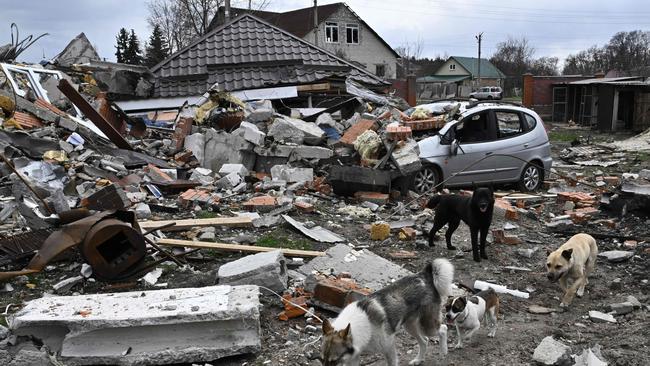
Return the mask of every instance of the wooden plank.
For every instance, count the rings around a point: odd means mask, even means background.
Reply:
[[[313,257],[324,256],[325,252],[301,250],[255,246],[232,244],[206,242],[182,240],[170,239],[162,239],[157,241],[157,244],[163,246],[179,246],[191,248],[208,249],[213,249],[237,252],[237,251],[254,253],[263,252],[268,252],[280,249],[285,256],[305,257]]]
[[[316,91],[325,91],[330,89],[330,83],[321,83],[319,84],[301,85],[297,86],[297,91],[301,92]]]
[[[189,229],[195,227],[218,226],[241,227],[247,227],[252,226],[252,218],[248,217],[225,217],[221,218],[197,219],[176,220],[146,221],[138,222],[141,229],[146,230],[167,225],[170,223],[176,223],[176,225],[168,228],[163,229],[166,231],[180,230]]]

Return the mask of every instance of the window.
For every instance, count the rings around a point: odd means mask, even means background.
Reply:
[[[456,69],[456,65],[454,64],[450,64],[449,66],[449,70],[453,71],[454,70]]]
[[[338,23],[334,22],[326,22],[325,30],[326,36],[326,43],[338,43],[339,41],[338,28]]]
[[[523,132],[522,127],[520,116],[518,112],[501,111],[497,111],[495,114],[497,122],[498,127],[498,131],[499,138],[506,138],[518,135]]]
[[[483,112],[472,115],[466,118],[461,122],[456,125],[455,138],[461,143],[474,143],[491,141],[496,140],[496,135],[494,129],[490,127],[489,117],[488,112]]]
[[[376,75],[380,77],[384,77],[385,75],[385,65],[383,64],[377,64],[376,67]]]
[[[346,42],[349,44],[358,44],[359,42],[359,26],[356,24],[346,24]]]
[[[525,130],[527,131],[529,131],[533,130],[536,125],[537,122],[535,118],[532,116],[528,114],[524,114],[525,118]]]

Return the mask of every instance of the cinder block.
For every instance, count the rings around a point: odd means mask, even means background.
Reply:
[[[254,285],[266,287],[276,292],[280,293],[287,288],[287,276],[286,261],[280,249],[275,251],[259,253],[247,256],[221,266],[218,271],[218,284],[243,285]]]
[[[285,181],[290,183],[299,182],[309,182],[313,180],[313,168],[293,168],[288,165],[276,165],[271,168],[271,174],[273,180],[278,180]]]
[[[218,173],[221,175],[227,175],[232,173],[235,172],[239,174],[239,176],[244,177],[248,175],[249,173],[248,169],[243,165],[241,164],[223,164]]]
[[[233,188],[242,182],[242,178],[239,174],[239,173],[233,171],[220,179],[215,183],[215,187],[216,186],[223,189],[231,189]]]
[[[19,336],[31,336],[44,342],[51,351],[60,354],[59,360],[68,365],[151,365],[210,362],[223,357],[261,351],[261,339],[259,289],[255,286],[211,286],[199,288],[189,288],[68,296],[48,296],[31,301],[10,319],[13,333]]]

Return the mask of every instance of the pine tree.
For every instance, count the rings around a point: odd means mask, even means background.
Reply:
[[[128,64],[137,65],[142,65],[143,59],[139,41],[133,29],[131,29],[131,32],[128,38],[128,43],[124,53],[123,54],[124,62]]]
[[[164,35],[159,25],[155,25],[153,29],[148,43],[146,47],[146,64],[148,67],[152,67],[167,58],[169,54],[169,48],[167,40]]]
[[[116,53],[115,53],[118,63],[126,63],[126,54],[129,40],[129,36],[125,28],[121,28],[116,38]]]

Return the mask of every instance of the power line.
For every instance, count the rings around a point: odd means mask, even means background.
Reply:
[[[543,16],[544,19],[540,19],[539,15],[530,14],[529,16],[534,17],[534,19],[525,19],[521,16],[517,17],[512,14],[502,14],[502,17],[498,17],[497,14],[492,17],[465,15],[459,15],[458,12],[451,10],[447,7],[440,7],[441,10],[436,12],[429,12],[422,9],[410,9],[406,7],[394,8],[379,7],[370,5],[364,5],[365,8],[394,13],[396,12],[435,15],[448,15],[453,18],[478,19],[484,21],[498,21],[502,22],[505,20],[517,22],[530,23],[557,24],[588,25],[625,25],[632,26],[649,25],[650,21],[644,18],[644,22],[605,22],[601,20],[597,20],[586,22],[580,22],[573,20],[570,21],[554,20],[549,16]],[[576,17],[571,17],[569,18],[573,19]],[[625,17],[625,19],[629,19],[629,17]],[[428,8],[432,6],[427,6]],[[512,19],[516,18],[520,19]]]

